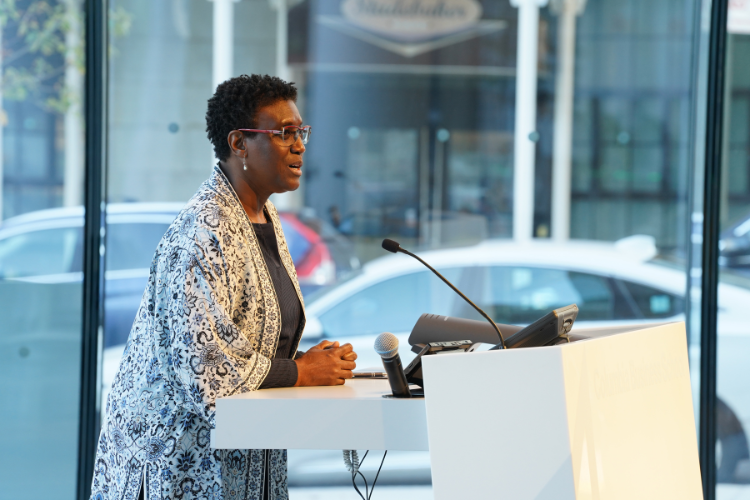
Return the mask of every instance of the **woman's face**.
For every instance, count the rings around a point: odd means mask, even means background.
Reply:
[[[270,194],[296,190],[300,184],[305,147],[300,136],[294,144],[290,146],[283,143],[280,136],[269,134],[258,133],[252,138],[244,138],[248,155],[246,160],[247,170],[242,172],[249,184],[259,191]],[[261,108],[257,111],[255,129],[280,130],[285,126],[291,125],[302,126],[302,120],[295,103],[290,100],[282,100]]]

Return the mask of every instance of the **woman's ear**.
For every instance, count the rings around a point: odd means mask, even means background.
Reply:
[[[227,138],[230,149],[233,155],[243,158],[247,155],[244,140],[244,135],[241,131],[234,130],[229,133]]]

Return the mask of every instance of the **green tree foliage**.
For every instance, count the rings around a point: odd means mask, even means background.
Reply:
[[[2,59],[2,70],[0,88],[4,99],[19,101],[30,99],[46,110],[63,114],[76,99],[80,99],[80,89],[67,88],[65,73],[70,68],[83,74],[85,68],[83,4],[82,0],[0,0],[0,24]],[[131,17],[121,6],[110,10],[110,34],[115,37],[126,35],[130,29]]]

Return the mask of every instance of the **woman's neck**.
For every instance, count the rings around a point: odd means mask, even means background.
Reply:
[[[268,222],[264,212],[264,208],[270,194],[259,194],[247,181],[243,176],[234,174],[234,169],[228,167],[221,161],[218,165],[229,181],[236,193],[242,206],[251,222],[256,223],[263,223]]]

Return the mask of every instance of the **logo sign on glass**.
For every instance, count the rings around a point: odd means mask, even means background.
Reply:
[[[475,0],[344,0],[341,5],[342,15],[353,25],[393,40],[405,42],[420,42],[463,31],[477,25],[482,15],[481,5]]]

